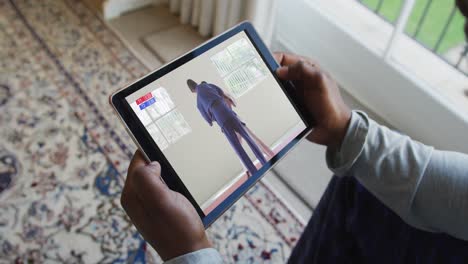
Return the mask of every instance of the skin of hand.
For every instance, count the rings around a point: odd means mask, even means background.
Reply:
[[[277,76],[283,80],[292,81],[297,90],[297,94],[304,103],[306,109],[314,119],[316,125],[313,130],[308,136],[307,139],[313,142],[327,146],[333,149],[339,149],[343,140],[350,122],[351,116],[351,111],[347,105],[343,102],[339,89],[336,83],[327,73],[322,70],[318,64],[311,59],[296,55],[284,53],[275,53],[274,56],[280,66],[276,72]]]
[[[148,163],[138,150],[134,155],[128,169],[128,173],[121,197],[121,204],[129,217],[137,229],[144,238],[158,253],[164,261],[198,250],[211,247],[206,235],[205,230],[200,218],[192,204],[182,195],[169,189],[160,176],[161,168],[158,162],[154,162]]]

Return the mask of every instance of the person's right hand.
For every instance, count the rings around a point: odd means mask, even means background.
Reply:
[[[280,79],[292,81],[297,89],[297,94],[304,102],[306,108],[314,119],[316,125],[307,138],[311,141],[320,144],[325,145],[331,148],[339,148],[346,133],[351,117],[351,110],[343,101],[336,83],[332,78],[319,67],[317,63],[308,58],[296,55],[284,53],[274,53],[275,58],[280,65],[276,73]]]

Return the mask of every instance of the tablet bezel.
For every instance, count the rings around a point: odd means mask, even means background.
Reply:
[[[109,99],[111,104],[139,149],[145,154],[148,161],[156,160],[161,164],[162,178],[169,188],[180,193],[186,197],[195,208],[201,219],[206,229],[209,226],[251,188],[270,169],[294,146],[311,131],[313,124],[308,121],[313,119],[307,118],[307,112],[294,94],[295,89],[291,82],[283,82],[277,78],[275,71],[279,66],[270,52],[257,33],[252,24],[246,21],[209,40],[192,50],[112,94]],[[125,98],[131,94],[151,83],[216,46],[240,32],[244,32],[248,37],[289,100],[300,116],[307,128],[297,136],[290,142],[268,162],[237,189],[232,193],[206,216],[175,171],[163,153],[152,139],[150,135],[131,108]]]

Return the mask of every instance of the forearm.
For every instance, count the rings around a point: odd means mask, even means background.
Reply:
[[[334,154],[328,151],[329,167],[338,175],[348,174],[353,176],[382,202],[408,222],[413,222],[411,218],[411,205],[420,180],[431,157],[432,148],[411,140],[410,138],[399,134],[379,125],[362,113],[353,112],[351,123],[341,147],[341,152]]]
[[[340,152],[327,151],[327,161],[331,169],[338,175],[353,175],[372,193],[382,202],[410,224],[419,228],[432,231],[442,231],[454,235],[456,228],[450,228],[450,219],[458,214],[466,214],[467,210],[466,204],[461,202],[455,204],[451,202],[456,197],[461,200],[468,200],[468,193],[463,185],[458,183],[467,181],[468,162],[464,154],[456,154],[458,159],[441,157],[456,155],[437,151],[433,155],[434,149],[380,125],[369,119],[365,115],[354,112]],[[446,212],[450,216],[444,216],[437,222],[432,222],[431,214],[442,211]],[[451,186],[451,192],[445,192],[435,187],[441,184],[436,181],[442,181],[446,184]],[[432,203],[429,197],[437,197],[440,203]],[[458,166],[458,170],[453,168]],[[454,189],[454,185],[459,186]]]
[[[463,240],[468,240],[468,228],[467,224],[468,214],[468,155],[454,152],[442,151],[434,150],[433,154],[422,179],[415,197],[413,205],[413,212],[418,217],[427,225],[431,228],[438,231],[443,232]]]

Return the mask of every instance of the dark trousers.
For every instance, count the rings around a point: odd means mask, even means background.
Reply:
[[[229,142],[244,165],[252,176],[257,170],[257,169],[239,141],[236,132],[244,139],[252,150],[254,154],[263,166],[267,162],[262,153],[254,141],[251,137],[247,132],[244,126],[240,120],[236,117],[224,123],[222,129]]]
[[[289,263],[399,263],[468,263],[468,242],[456,239],[447,235],[422,231],[409,226],[365,189],[354,177],[333,177],[289,259]]]

